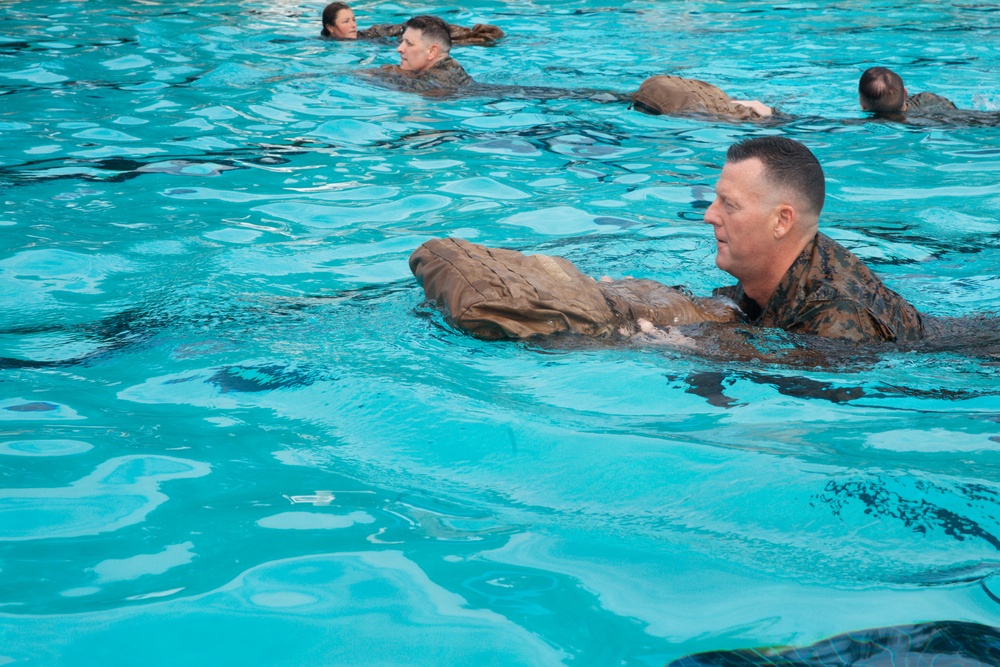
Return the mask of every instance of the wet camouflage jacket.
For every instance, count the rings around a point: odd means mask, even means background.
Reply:
[[[404,24],[378,24],[365,29],[359,29],[357,32],[357,38],[366,40],[369,39],[374,39],[398,37],[406,30]]]
[[[928,92],[924,92],[911,95],[907,98],[907,111],[922,110],[932,111],[937,110],[949,110],[956,109],[956,105],[946,98],[936,94]]]
[[[920,313],[896,293],[886,287],[876,275],[850,251],[823,234],[817,234],[814,240],[807,246],[785,274],[766,306],[762,309],[745,294],[741,284],[715,290],[715,295],[732,297],[748,316],[748,323],[759,326],[780,328],[793,333],[817,335],[860,342],[893,342],[916,341],[924,335],[924,324]]]
[[[457,61],[447,55],[427,70],[419,72],[403,70],[397,65],[386,65],[374,70],[367,70],[363,72],[382,80],[393,87],[406,92],[434,94],[449,93],[474,83],[472,79]]]

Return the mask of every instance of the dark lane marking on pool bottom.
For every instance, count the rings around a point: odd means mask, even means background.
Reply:
[[[841,634],[804,648],[762,648],[707,652],[684,657],[670,663],[669,667],[899,667],[929,667],[933,666],[962,667],[995,667],[1000,664],[1000,630],[980,624],[954,621],[942,621],[922,624],[885,627]]]

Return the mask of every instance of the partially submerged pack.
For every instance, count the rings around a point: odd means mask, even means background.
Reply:
[[[427,300],[442,308],[452,323],[478,337],[487,339],[518,338],[569,332],[598,337],[606,337],[620,330],[624,333],[635,332],[637,319],[645,319],[657,326],[681,325],[707,321],[726,322],[736,320],[736,312],[729,303],[713,299],[692,299],[683,291],[649,280],[627,280],[597,283],[564,258],[541,255],[525,255],[516,251],[486,247],[458,239],[432,239],[419,247],[409,258],[410,269],[424,289]]]
[[[667,286],[649,279],[627,279],[598,284],[600,288],[623,328],[630,330],[639,319],[647,320],[657,327],[677,326],[705,322],[734,322],[739,319],[734,303],[729,299],[693,297],[685,289]]]
[[[484,247],[462,239],[431,239],[419,247],[410,257],[409,265],[416,278],[423,286],[427,299],[442,308],[454,324],[478,337],[489,339],[520,338],[564,332],[574,332],[590,336],[605,336],[612,333],[614,316],[596,282],[579,271],[566,259],[541,255],[525,255],[517,251]]]
[[[725,92],[713,85],[703,81],[668,75],[657,75],[646,79],[632,97],[633,103],[639,110],[655,114],[704,114],[729,117],[738,120],[745,120],[761,118],[760,114],[747,107],[734,103]]]
[[[453,45],[471,45],[492,46],[504,37],[504,32],[499,27],[489,24],[476,24],[470,29],[465,27],[449,24],[450,34]]]

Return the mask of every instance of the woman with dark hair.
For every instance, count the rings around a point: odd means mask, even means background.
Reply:
[[[353,11],[347,4],[340,2],[335,2],[327,5],[322,13],[322,21],[323,27],[320,36],[338,39],[358,39],[356,20]]]
[[[334,39],[350,40],[357,39],[373,39],[399,37],[405,30],[404,24],[380,24],[358,31],[354,11],[344,2],[334,2],[326,6],[323,12],[321,36]],[[503,31],[496,26],[485,24],[476,24],[471,28],[448,24],[452,43],[458,45],[476,45],[489,46],[494,44],[504,36]]]

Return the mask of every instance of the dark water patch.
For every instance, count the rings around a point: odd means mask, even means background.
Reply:
[[[122,46],[128,44],[138,44],[138,39],[128,37],[101,40],[92,42],[72,40],[68,42],[58,35],[53,35],[35,40],[9,41],[0,41],[0,55],[14,55],[25,52],[56,52],[60,54],[72,54],[94,50],[102,48]],[[58,48],[50,45],[54,43],[59,43]]]
[[[253,393],[308,386],[317,381],[317,374],[314,369],[288,366],[277,364],[266,364],[257,366],[246,366],[240,365],[224,367],[215,372],[206,382],[217,385],[222,393],[236,392],[245,393]]]
[[[956,9],[959,9],[969,11],[991,13],[1000,13],[1000,5],[993,3],[986,4],[978,4],[972,5],[958,4],[954,5]]]
[[[980,582],[985,585],[985,581],[1000,572],[1000,561],[984,561],[971,564],[967,564],[934,568],[917,573],[899,576],[892,580],[899,584],[929,587]]]
[[[29,161],[19,165],[0,168],[0,173],[10,185],[29,185],[41,182],[68,180],[91,182],[120,183],[132,180],[146,174],[165,174],[200,178],[219,175],[223,171],[245,169],[253,165],[266,167],[283,165],[292,162],[287,156],[303,155],[308,153],[290,146],[267,146],[262,153],[261,147],[254,146],[201,154],[181,154],[170,156],[159,155],[146,160],[117,157],[96,159],[58,158]]]
[[[30,402],[32,403],[27,403],[10,406],[3,409],[12,412],[22,412],[26,413],[33,412],[48,412],[58,410],[58,406],[47,402]]]
[[[692,373],[686,376],[666,375],[670,381],[681,383],[686,393],[702,397],[712,406],[730,408],[746,405],[725,394],[726,390],[742,380],[775,389],[779,394],[799,399],[827,401],[836,404],[844,404],[866,398],[871,399],[912,398],[927,400],[959,401],[1000,394],[1000,389],[980,389],[924,388],[880,383],[868,384],[868,378],[859,374],[858,383],[832,382],[801,375],[786,375],[740,370],[723,370]],[[838,365],[837,370],[846,370]]]
[[[801,399],[822,400],[838,404],[846,403],[865,396],[865,389],[857,386],[843,386],[830,382],[826,382],[803,376],[787,376],[751,372],[740,375],[753,383],[771,386],[781,394]]]
[[[160,311],[140,307],[119,312],[91,323],[75,325],[69,324],[35,325],[20,326],[6,329],[0,332],[5,335],[23,336],[55,333],[68,334],[77,340],[91,342],[97,345],[97,349],[82,355],[65,359],[44,361],[6,357],[0,357],[0,369],[58,368],[85,364],[97,361],[123,348],[141,344],[167,325],[169,319]]]
[[[421,130],[417,132],[405,135],[392,142],[387,142],[391,148],[398,149],[419,151],[437,148],[453,142],[462,141],[462,133],[450,131]]]
[[[862,667],[886,667],[946,665],[950,667],[986,667],[990,665],[1000,665],[1000,629],[975,623],[952,621],[940,621],[928,623],[888,627],[850,632],[833,637],[804,648],[761,648],[706,652],[685,657],[670,663],[668,667]]]
[[[980,516],[995,522],[997,518],[988,511],[996,505],[997,492],[990,490],[990,501],[983,503],[983,493],[961,485],[947,489],[927,480],[917,479],[908,480],[886,479],[879,475],[868,478],[845,481],[830,480],[826,485],[823,493],[814,497],[817,502],[827,505],[834,516],[841,516],[850,505],[856,502],[862,505],[864,514],[877,518],[897,520],[916,533],[928,534],[938,530],[958,541],[976,538],[1000,550],[1000,539],[979,521],[973,518],[934,504],[934,497],[952,498],[956,496],[967,500],[966,506],[971,508],[974,501],[979,503]],[[907,489],[911,495],[904,495],[907,491],[894,491],[889,488],[889,484]]]

